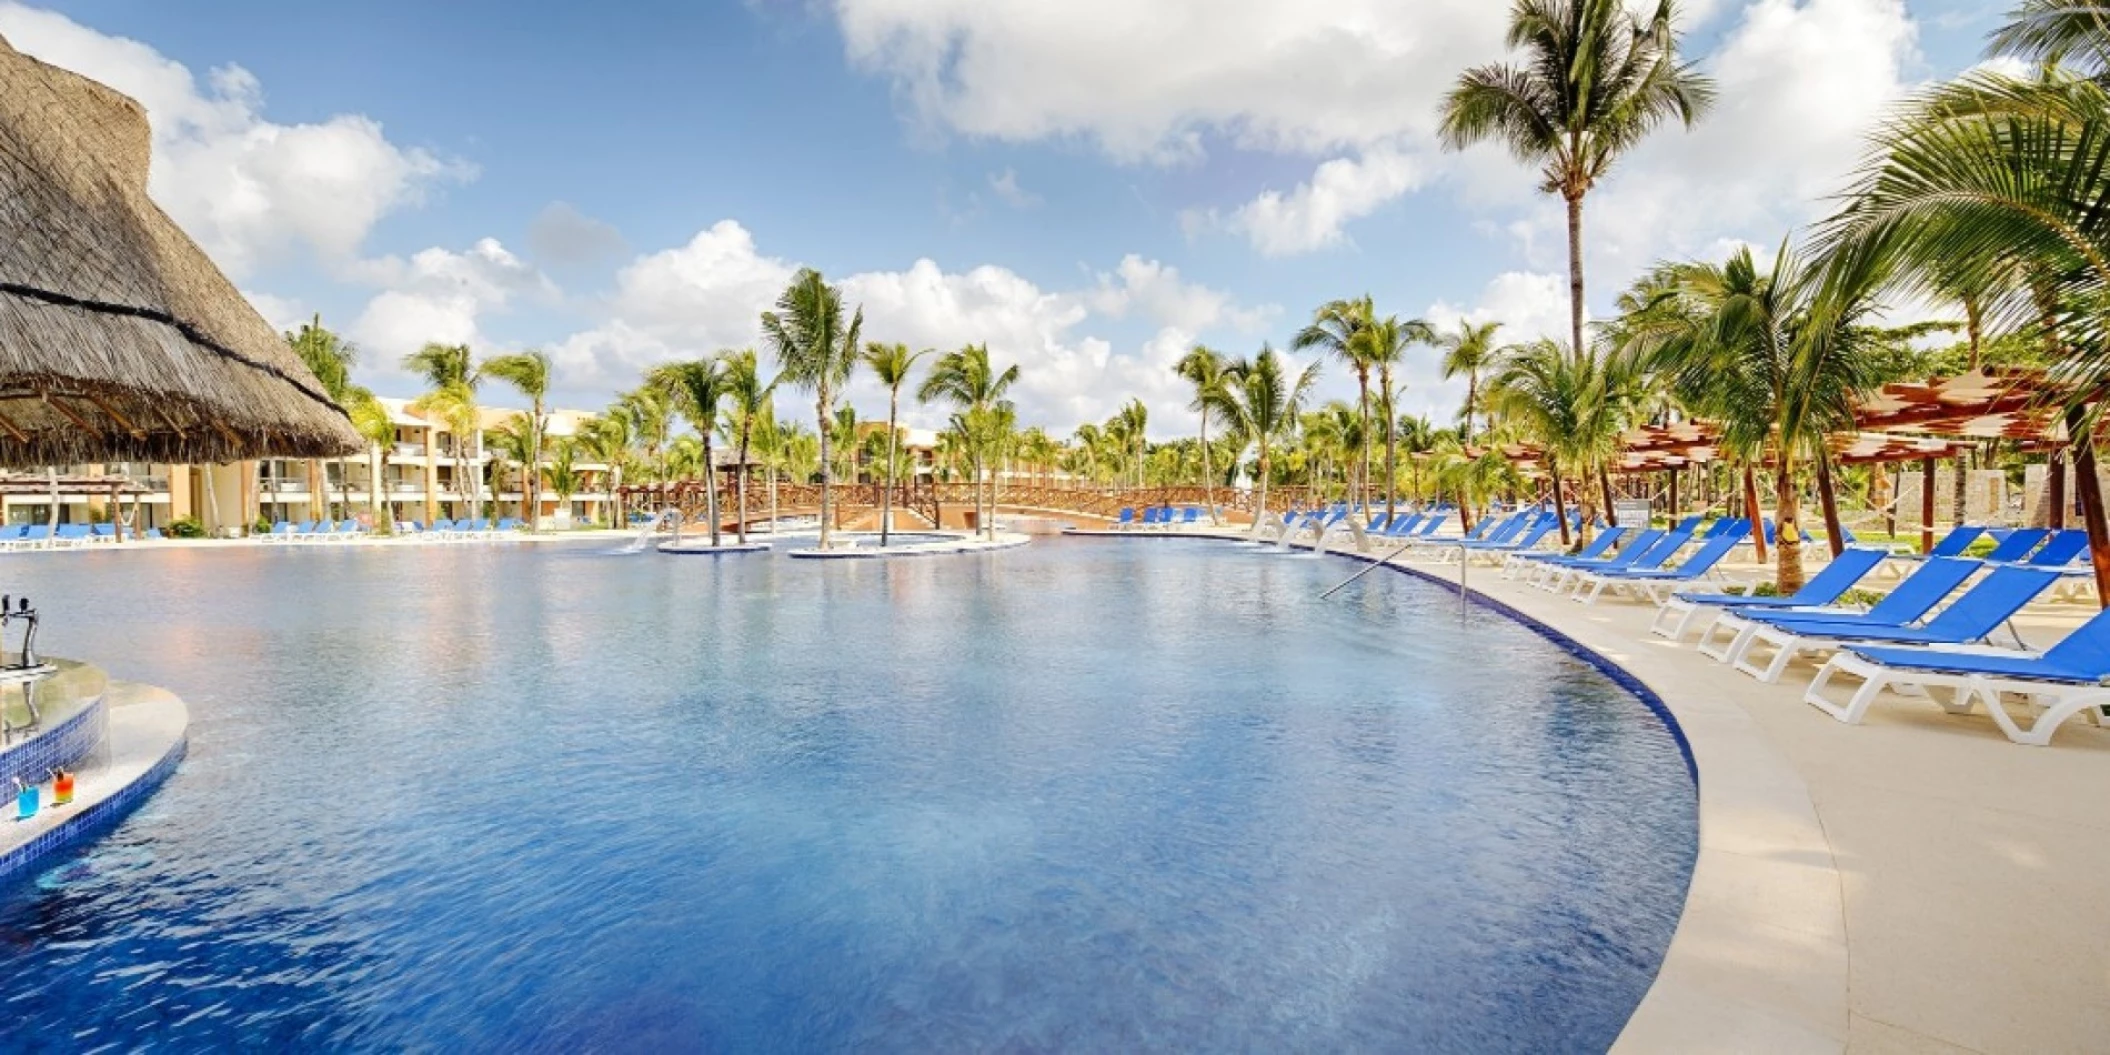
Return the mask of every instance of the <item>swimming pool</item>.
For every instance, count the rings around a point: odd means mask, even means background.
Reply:
[[[4,562],[10,588],[39,598],[51,653],[106,658],[114,675],[168,685],[191,702],[191,752],[181,771],[132,818],[93,846],[0,888],[0,1006],[8,1024],[74,1049],[92,1046],[784,1050],[1602,1050],[1648,987],[1679,913],[1696,846],[1695,791],[1674,738],[1635,696],[1524,627],[1408,577],[1380,571],[1324,603],[1315,595],[1361,565],[1198,540],[1048,540],[1001,554],[936,561],[812,563],[772,555],[720,562],[605,554],[596,546],[215,549],[65,554]]]

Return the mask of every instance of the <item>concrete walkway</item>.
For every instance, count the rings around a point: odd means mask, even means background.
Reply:
[[[1700,777],[1700,853],[1684,913],[1658,979],[1619,1042],[1628,1051],[2082,1052],[2110,1050],[2110,915],[2101,907],[2110,876],[2110,732],[2074,719],[2044,749],[2014,745],[1984,716],[1952,717],[1926,701],[1887,697],[1860,726],[1845,726],[1800,701],[1814,666],[1794,667],[1779,685],[1765,685],[1646,631],[1654,607],[1617,598],[1587,606],[1509,581],[1484,564],[1469,571],[1470,589],[1556,629],[1622,666],[1661,696],[1691,741]],[[2093,606],[2037,605],[2020,621],[2024,638],[2041,649],[2094,612]],[[1428,577],[1455,584],[1457,564],[1401,563]],[[1747,563],[1727,569],[1739,581],[1771,580],[1771,569]]]

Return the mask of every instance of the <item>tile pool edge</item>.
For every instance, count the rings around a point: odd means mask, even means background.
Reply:
[[[118,824],[174,773],[187,753],[188,710],[182,701],[171,692],[112,680],[109,687],[109,766],[94,784],[84,775],[75,812],[0,854],[0,887],[12,882],[19,873],[61,851],[103,834]]]
[[[1703,677],[1719,673],[1689,650],[1650,650],[1620,630],[1591,623],[1592,610],[1534,590],[1520,601],[1540,610],[1534,615],[1467,582],[1468,598],[1518,620],[1593,665],[1618,669],[1620,685],[1642,684],[1672,719],[1696,774],[1699,848],[1676,929],[1648,989],[1613,1047],[1621,1052],[1770,1051],[1845,1051],[1848,1026],[1847,936],[1816,933],[1812,917],[1844,918],[1839,869],[1806,782],[1792,762],[1769,743],[1748,714],[1718,693],[1710,693],[1674,668],[1704,662]],[[1413,565],[1368,554],[1327,550],[1366,564],[1380,564],[1454,591],[1459,588],[1454,565]],[[1174,532],[1130,534],[1134,538],[1183,538],[1235,543],[1251,541],[1244,532]],[[1787,889],[1790,878],[1808,885]]]

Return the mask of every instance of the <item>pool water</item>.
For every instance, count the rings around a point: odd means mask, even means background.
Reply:
[[[50,652],[105,660],[113,675],[173,687],[192,705],[191,752],[176,777],[109,836],[0,887],[0,1047],[535,1050],[1597,1051],[1609,1045],[1650,983],[1677,918],[1696,852],[1695,790],[1676,740],[1641,701],[1527,628],[1408,576],[1378,571],[1323,603],[1316,595],[1362,565],[1202,540],[1045,540],[1007,553],[903,562],[802,562],[772,554],[710,563],[582,545],[118,551],[7,559],[8,587],[38,599]]]

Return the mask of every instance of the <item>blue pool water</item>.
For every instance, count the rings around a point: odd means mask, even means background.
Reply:
[[[1695,854],[1695,792],[1676,742],[1646,706],[1587,665],[1515,623],[1406,576],[1380,571],[1324,603],[1315,595],[1360,565],[1206,541],[1046,540],[1001,554],[902,562],[810,563],[772,556],[705,562],[571,545],[96,552],[5,559],[7,587],[38,598],[51,652],[105,658],[114,674],[174,687],[193,707],[192,749],[180,772],[134,816],[93,846],[0,887],[0,1047],[506,1050],[1596,1051],[1610,1043],[1650,982],[1677,917]]]

